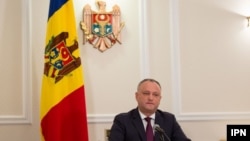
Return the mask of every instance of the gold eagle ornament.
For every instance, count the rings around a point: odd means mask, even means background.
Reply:
[[[97,0],[96,3],[98,7],[98,11],[93,11],[89,5],[88,4],[84,6],[83,11],[83,21],[80,22],[81,28],[83,31],[84,35],[83,40],[83,45],[87,42],[91,44],[102,52],[112,47],[117,41],[120,45],[121,43],[121,37],[120,33],[123,28],[125,24],[120,20],[121,14],[120,9],[118,5],[114,5],[112,9],[112,11],[107,12],[106,9],[106,2],[103,0]]]

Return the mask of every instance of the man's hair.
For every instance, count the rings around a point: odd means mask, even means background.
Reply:
[[[156,80],[151,78],[146,78],[142,80],[141,80],[138,85],[137,87],[137,91],[138,90],[141,84],[147,81],[153,82],[156,83],[161,89],[161,87],[160,83]]]

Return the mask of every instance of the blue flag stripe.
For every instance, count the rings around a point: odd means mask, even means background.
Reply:
[[[62,8],[60,7],[62,6],[69,0],[50,0],[50,4],[49,11],[48,20],[58,9]]]

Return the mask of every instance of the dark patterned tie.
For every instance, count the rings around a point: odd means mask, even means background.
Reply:
[[[154,136],[153,135],[153,131],[151,123],[151,118],[150,117],[146,117],[145,119],[147,122],[146,131],[147,141],[153,141]]]

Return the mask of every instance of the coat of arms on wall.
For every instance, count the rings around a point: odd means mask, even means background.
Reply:
[[[121,14],[119,6],[115,5],[113,6],[112,11],[107,12],[106,9],[106,2],[103,0],[97,0],[96,3],[98,7],[98,11],[93,11],[89,5],[88,4],[84,6],[83,11],[83,21],[81,21],[81,28],[83,31],[84,35],[83,40],[83,45],[87,42],[91,44],[96,48],[97,48],[102,52],[110,48],[115,44],[117,43],[121,44],[121,37],[120,33],[124,26],[124,22],[121,22],[120,18]]]

